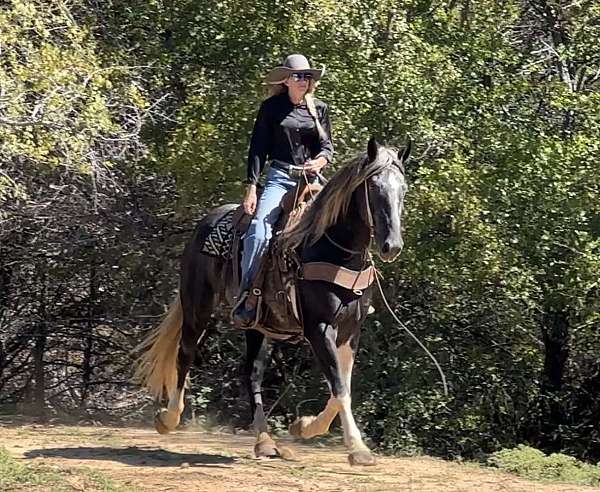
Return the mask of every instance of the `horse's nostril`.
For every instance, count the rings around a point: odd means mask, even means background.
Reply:
[[[382,253],[385,254],[389,253],[391,248],[390,249],[390,245],[389,241],[385,241],[382,247]]]

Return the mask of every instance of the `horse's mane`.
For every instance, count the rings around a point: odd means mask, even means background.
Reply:
[[[352,195],[356,188],[364,181],[384,167],[387,167],[396,156],[396,150],[381,146],[377,158],[369,163],[367,153],[360,154],[348,160],[342,168],[338,170],[326,185],[318,194],[313,203],[294,227],[282,234],[281,241],[284,249],[295,249],[304,244],[313,244],[322,237],[326,230],[347,213]]]

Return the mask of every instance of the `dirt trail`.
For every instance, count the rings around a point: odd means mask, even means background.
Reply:
[[[472,464],[459,464],[426,457],[410,458],[379,457],[378,465],[370,468],[353,468],[348,464],[344,447],[334,444],[303,444],[287,439],[278,441],[294,450],[297,461],[255,460],[252,455],[254,440],[250,434],[211,433],[187,430],[164,436],[158,435],[153,429],[77,426],[17,425],[3,418],[0,422],[0,446],[24,461],[71,468],[86,467],[98,470],[116,482],[134,487],[142,491],[226,492],[343,491],[377,492],[381,491],[474,492],[492,491],[537,492],[567,492],[600,490],[596,488],[557,484],[540,484]]]

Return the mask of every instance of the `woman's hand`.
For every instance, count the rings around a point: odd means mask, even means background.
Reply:
[[[320,172],[321,169],[326,165],[328,161],[325,157],[318,157],[317,159],[313,159],[305,161],[304,168],[305,172],[309,175],[315,175]]]
[[[253,215],[256,209],[257,203],[257,197],[256,186],[257,185],[253,184],[248,185],[248,186],[242,203],[245,213],[249,215]]]

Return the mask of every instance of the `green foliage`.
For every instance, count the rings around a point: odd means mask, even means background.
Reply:
[[[136,129],[147,104],[138,77],[128,75],[131,68],[106,63],[98,49],[91,29],[77,22],[64,4],[51,2],[11,0],[0,12],[0,46],[2,50],[0,65],[0,85],[2,89],[0,104],[0,158],[5,162],[13,160],[31,161],[44,166],[57,167],[64,166],[78,173],[92,174],[102,168],[111,166],[119,153],[134,145]]]
[[[571,456],[557,453],[546,455],[540,450],[524,445],[511,449],[504,449],[495,453],[488,459],[488,463],[501,469],[531,479],[556,481],[596,486],[600,485],[600,467],[584,463]]]
[[[40,474],[29,468],[17,462],[4,448],[0,448],[0,488],[3,490],[15,490],[17,486],[22,486],[26,485],[33,486],[42,485],[42,484],[55,486],[60,484],[60,479],[57,474],[53,473]]]

